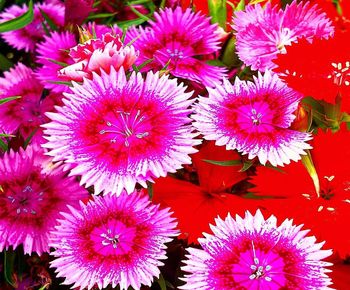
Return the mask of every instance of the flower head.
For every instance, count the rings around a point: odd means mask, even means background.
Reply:
[[[254,78],[254,82],[243,82],[237,78],[233,86],[225,78],[223,84],[218,86],[214,89],[207,88],[210,97],[200,97],[193,116],[196,121],[194,124],[207,140],[216,140],[216,145],[226,145],[227,150],[236,149],[244,154],[248,154],[248,158],[252,159],[257,156],[262,165],[269,161],[273,166],[287,164],[292,160],[300,160],[300,154],[305,154],[304,149],[312,148],[305,141],[311,139],[310,134],[287,129],[295,118],[293,113],[296,109],[301,98],[301,95],[287,87],[276,75],[266,71],[263,77],[259,72],[258,78]]]
[[[177,233],[175,229],[176,223],[170,216],[169,209],[160,210],[159,206],[151,204],[148,197],[135,192],[129,195],[124,191],[119,197],[108,195],[104,197],[96,197],[86,205],[82,203],[80,209],[71,209],[71,214],[63,213],[64,218],[54,232],[51,246],[57,249],[52,253],[57,259],[52,262],[52,266],[57,268],[57,277],[66,277],[64,284],[71,284],[75,287],[91,289],[96,283],[99,289],[105,288],[109,283],[114,288],[119,284],[121,290],[126,290],[130,285],[134,289],[140,289],[141,284],[151,285],[153,277],[158,277],[160,273],[158,266],[164,265],[160,260],[165,259],[165,243],[170,242]]]
[[[78,183],[72,178],[66,177],[65,173],[59,165],[51,163],[51,158],[44,156],[43,150],[39,148],[30,146],[25,151],[21,149],[16,153],[12,151],[4,154],[0,161],[0,186],[1,184],[0,197],[1,204],[0,211],[0,251],[7,249],[11,246],[15,249],[18,245],[23,244],[24,252],[30,254],[35,251],[39,254],[49,251],[48,245],[50,236],[49,232],[54,229],[61,211],[68,210],[67,205],[77,205],[79,200],[88,197],[87,191],[80,187]]]
[[[325,133],[321,130],[315,135],[311,154],[317,173],[319,182],[315,187],[312,179],[311,179],[306,170],[300,162],[286,166],[283,173],[264,167],[257,167],[256,176],[252,177],[252,183],[256,185],[254,191],[261,195],[269,195],[278,196],[282,198],[288,198],[288,200],[282,199],[280,203],[273,208],[279,209],[284,218],[286,212],[293,215],[297,221],[304,224],[309,228],[311,228],[314,234],[327,241],[328,245],[330,246],[343,257],[350,256],[350,235],[343,235],[344,229],[344,221],[350,220],[350,180],[348,172],[348,160],[350,160],[350,152],[347,147],[350,141],[350,134],[344,127],[338,132],[333,134],[329,131]],[[273,184],[270,180],[274,180]],[[293,202],[291,198],[295,198]],[[292,203],[296,205],[291,206]],[[267,207],[272,206],[268,204]],[[316,191],[317,187],[319,192]]]
[[[77,42],[73,33],[67,31],[63,32],[57,32],[53,31],[50,36],[44,36],[44,40],[38,44],[37,51],[37,62],[42,66],[37,69],[36,73],[36,77],[40,80],[42,84],[46,89],[50,89],[54,92],[60,93],[69,91],[69,86],[64,85],[55,83],[53,82],[64,81],[68,81],[69,79],[62,76],[58,77],[58,71],[63,67],[60,63],[69,65],[75,63],[68,54],[68,50],[75,46]]]
[[[159,77],[158,73],[149,72],[144,80],[141,75],[133,73],[128,81],[122,67],[117,73],[112,66],[109,75],[102,70],[101,75],[93,74],[93,80],[86,79],[82,85],[75,84],[72,90],[73,94],[65,94],[69,99],[65,100],[65,106],[57,109],[58,113],[49,113],[48,116],[53,122],[44,125],[48,142],[44,146],[53,150],[48,153],[53,156],[55,161],[64,160],[68,163],[77,165],[71,171],[71,175],[82,175],[81,183],[87,186],[94,185],[96,195],[102,191],[120,194],[124,187],[130,194],[134,189],[137,182],[146,187],[146,181],[155,177],[164,176],[169,172],[174,172],[184,164],[190,164],[191,160],[188,155],[197,151],[192,146],[199,144],[199,140],[194,140],[195,135],[192,130],[188,116],[193,110],[187,108],[193,101],[189,99],[192,93],[185,93],[186,87],[177,84],[177,80],[171,80],[166,76]]]
[[[10,45],[18,49],[23,49],[27,52],[36,50],[34,49],[38,41],[42,40],[45,33],[42,24],[44,18],[40,10],[41,10],[52,20],[54,24],[60,27],[64,25],[64,6],[61,4],[45,3],[43,4],[34,4],[34,18],[32,22],[28,25],[21,29],[12,31],[6,32],[2,34],[3,39]],[[15,5],[13,5],[0,14],[0,22],[8,21],[21,15],[27,11],[28,7],[24,4],[22,7]]]
[[[210,19],[199,13],[195,13],[188,9],[183,12],[180,6],[174,10],[170,9],[166,9],[154,14],[155,21],[150,21],[150,27],[146,28],[132,29],[127,37],[135,40],[134,45],[136,49],[140,51],[140,55],[136,63],[138,66],[146,61],[154,59],[142,69],[146,71],[152,69],[159,70],[165,67],[175,76],[195,81],[207,86],[211,86],[215,83],[219,82],[225,74],[225,69],[206,64],[204,60],[199,60],[196,56],[203,56],[211,54],[219,50],[220,36],[216,25],[210,25]]]
[[[310,43],[305,40],[301,40],[288,48],[287,53],[283,55],[279,55],[275,62],[278,66],[275,70],[286,83],[292,88],[302,93],[306,96],[311,96],[317,99],[322,99],[330,103],[334,103],[338,94],[342,97],[342,109],[350,113],[350,56],[348,51],[344,48],[347,44],[350,36],[350,32],[340,33],[336,34],[335,37],[327,40],[316,40]],[[301,52],[304,57],[299,57]]]
[[[65,78],[76,81],[81,81],[85,78],[92,78],[92,72],[99,73],[102,68],[108,74],[112,66],[117,72],[122,66],[126,72],[134,63],[138,55],[133,46],[124,46],[119,37],[119,35],[115,36],[110,33],[105,33],[100,40],[100,38],[95,39],[91,39],[82,44],[79,44],[71,49],[69,55],[75,62],[75,63],[61,69],[60,74]]]
[[[306,236],[309,230],[301,230],[301,226],[294,226],[292,220],[286,219],[279,227],[275,216],[270,216],[266,221],[259,210],[253,217],[248,210],[243,219],[237,215],[235,219],[228,215],[225,220],[216,219],[216,226],[210,227],[215,235],[205,234],[205,238],[198,239],[203,249],[188,248],[189,255],[183,270],[190,273],[183,278],[186,283],[181,289],[215,290],[242,289],[330,289],[331,279],[325,274],[330,271],[324,267],[332,265],[332,264],[321,260],[331,255],[332,250],[320,250],[324,243],[316,243],[316,238],[312,236]]]
[[[238,56],[246,65],[250,65],[253,70],[258,70],[262,71],[275,67],[272,60],[276,58],[278,54],[285,52],[285,46],[297,41],[299,38],[304,37],[310,41],[314,38],[326,38],[333,34],[334,30],[330,19],[327,18],[325,13],[320,10],[316,5],[310,7],[308,3],[293,1],[292,4],[286,6],[285,10],[279,9],[268,4],[263,8],[260,4],[252,5],[248,5],[245,10],[236,12],[233,21],[233,28],[236,32],[237,43],[236,45]]]
[[[37,130],[34,136],[34,141],[42,141],[42,129],[38,127],[49,120],[43,113],[54,110],[54,105],[60,102],[59,96],[53,95],[49,95],[42,99],[41,99],[43,88],[39,81],[36,79],[33,70],[20,63],[18,63],[15,67],[4,73],[4,78],[0,78],[0,80],[3,84],[2,93],[2,98],[17,96],[20,98],[11,101],[4,104],[0,105],[0,131],[9,134],[15,133],[18,129],[22,136],[26,139],[36,130]]]

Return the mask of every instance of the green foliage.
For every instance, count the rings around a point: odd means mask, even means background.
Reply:
[[[26,26],[32,22],[34,18],[33,5],[33,0],[30,0],[28,7],[28,11],[18,17],[4,22],[0,24],[0,33],[16,30],[20,29]]]

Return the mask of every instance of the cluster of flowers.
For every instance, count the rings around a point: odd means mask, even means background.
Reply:
[[[345,48],[350,37],[350,5],[345,1],[292,1],[287,5],[282,1],[234,1],[232,15],[226,19],[226,1],[202,1],[211,8],[210,12],[195,5],[190,7],[183,1],[163,1],[159,8],[151,0],[116,8],[107,0],[99,1],[90,12],[99,23],[89,22],[74,9],[73,1],[48,0],[34,4],[34,20],[23,28],[0,34],[7,46],[22,51],[23,58],[0,77],[0,151],[0,251],[7,252],[22,249],[24,254],[43,256],[50,252],[50,267],[56,269],[56,278],[65,277],[63,283],[79,289],[101,289],[109,286],[121,289],[148,289],[160,275],[167,263],[167,244],[179,241],[187,246],[185,255],[180,255],[181,267],[173,270],[172,289],[332,289],[332,284],[341,289],[330,273],[335,270],[334,261],[350,261],[350,231],[344,226],[350,217],[350,176],[348,166],[350,158],[350,52]],[[0,13],[0,24],[26,13],[29,7],[13,5]],[[136,14],[131,20],[117,20],[125,11]]]

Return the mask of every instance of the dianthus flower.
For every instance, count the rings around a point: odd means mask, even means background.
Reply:
[[[248,290],[267,289],[330,289],[331,279],[326,275],[329,270],[325,268],[333,264],[321,260],[331,255],[332,250],[321,250],[324,243],[316,243],[315,236],[306,236],[309,230],[301,230],[301,226],[292,225],[294,221],[287,219],[278,227],[276,217],[272,215],[266,221],[259,210],[253,217],[248,210],[243,219],[237,215],[235,219],[228,215],[225,220],[218,218],[215,226],[211,226],[214,235],[205,234],[205,238],[198,239],[203,249],[189,248],[186,263],[182,270],[190,273],[183,280],[187,283],[179,289],[215,290],[244,289]]]
[[[125,191],[118,197],[109,195],[102,197],[95,197],[85,205],[82,202],[79,209],[70,208],[72,213],[63,213],[64,217],[54,231],[51,246],[57,249],[52,254],[57,258],[50,264],[57,269],[57,277],[66,277],[64,284],[72,284],[80,289],[90,289],[96,285],[100,289],[104,288],[111,284],[114,289],[118,284],[121,290],[126,290],[130,285],[134,290],[139,290],[142,284],[151,286],[154,277],[159,277],[160,271],[158,267],[164,265],[160,260],[166,259],[165,252],[165,243],[170,242],[177,233],[175,229],[176,223],[169,213],[169,209],[159,209],[159,206],[150,203],[148,196],[135,192],[129,195]]]
[[[140,55],[136,62],[137,66],[149,60],[153,60],[143,67],[143,71],[147,71],[151,69],[160,70],[166,66],[172,75],[201,83],[206,86],[211,86],[215,83],[219,82],[225,74],[225,69],[207,64],[205,61],[198,58],[200,56],[207,56],[218,51],[220,47],[220,36],[217,25],[211,25],[209,18],[199,13],[195,13],[188,9],[183,12],[180,6],[174,10],[166,9],[154,14],[155,21],[150,21],[150,27],[137,29],[135,28],[128,31],[128,38],[135,40],[133,44],[136,49],[140,51]]]
[[[56,26],[62,27],[64,23],[64,7],[62,4],[45,3],[41,4],[34,4],[34,18],[32,22],[28,25],[21,29],[2,33],[3,39],[10,45],[17,49],[23,49],[27,52],[34,51],[36,46],[37,42],[42,40],[45,33],[42,23],[43,23],[44,19],[40,10],[42,10],[53,22]],[[13,5],[0,14],[0,22],[8,21],[21,15],[29,9],[24,3],[22,7],[15,5]]]
[[[350,132],[343,127],[339,132],[335,133],[319,131],[314,137],[313,148],[311,155],[315,166],[319,181],[315,185],[306,170],[300,162],[287,166],[283,169],[283,173],[264,167],[257,167],[256,176],[253,176],[251,181],[256,187],[253,191],[262,196],[267,195],[279,196],[281,198],[289,198],[280,200],[282,202],[272,207],[280,211],[282,218],[287,211],[298,222],[305,224],[318,237],[327,241],[327,244],[331,247],[343,257],[350,256],[350,235],[344,232],[344,221],[350,220],[350,180],[348,172],[348,162],[350,159],[350,152],[347,147],[350,141]],[[267,208],[273,206],[267,202]]]
[[[37,129],[32,141],[42,141],[42,129],[38,127],[49,120],[43,113],[54,110],[54,105],[60,103],[60,96],[54,95],[49,95],[42,99],[43,87],[36,78],[32,69],[27,67],[21,63],[18,63],[15,67],[4,73],[4,78],[0,78],[3,86],[2,91],[2,98],[18,96],[19,98],[0,105],[0,129],[1,133],[14,134],[19,129],[20,134],[26,139]]]
[[[144,80],[141,74],[133,73],[128,80],[122,67],[117,73],[112,66],[109,75],[102,70],[101,75],[93,74],[93,80],[85,79],[84,83],[80,85],[75,83],[71,94],[66,94],[65,107],[57,107],[58,113],[51,113],[47,115],[53,122],[44,125],[48,142],[43,146],[52,149],[48,154],[54,157],[54,161],[63,160],[69,164],[77,164],[71,171],[71,175],[82,175],[81,184],[88,186],[94,185],[96,195],[102,191],[119,194],[125,188],[129,193],[134,190],[136,183],[146,186],[146,181],[156,177],[164,176],[169,172],[174,172],[184,164],[191,164],[191,159],[188,155],[197,151],[192,146],[199,144],[200,140],[193,139],[196,134],[192,133],[192,129],[188,115],[193,111],[187,107],[194,101],[189,99],[193,93],[185,93],[186,88],[182,84],[178,85],[176,79],[171,80],[166,76],[159,77],[158,73],[149,72]]]
[[[88,194],[72,177],[66,177],[66,174],[58,164],[53,165],[50,158],[45,156],[42,149],[35,147],[29,146],[24,152],[21,148],[19,152],[11,151],[5,154],[0,160],[0,199],[1,203],[0,212],[0,252],[12,246],[15,250],[19,245],[23,245],[24,253],[30,254],[34,252],[41,254],[49,251],[49,245],[50,232],[57,224],[56,219],[60,217],[60,212],[68,210],[67,205],[73,206],[78,204],[79,199],[87,198]]]
[[[58,82],[67,82],[71,80],[71,78],[58,72],[64,67],[69,66],[75,63],[75,60],[69,54],[70,50],[76,47],[78,43],[73,33],[67,31],[63,32],[57,32],[53,31],[49,36],[44,36],[44,40],[37,45],[37,62],[41,65],[36,72],[36,76],[41,82],[45,88],[57,93],[68,92],[70,91],[69,86]],[[121,33],[115,25],[112,29],[104,25],[96,25],[90,22],[83,26],[82,27],[82,33],[86,32],[88,34],[94,32],[97,38],[102,38],[102,35],[108,33]]]
[[[227,150],[223,147],[214,146],[214,142],[208,142],[202,146],[199,152],[192,155],[193,164],[198,174],[199,186],[190,182],[169,177],[161,178],[157,179],[153,187],[153,200],[171,208],[174,212],[174,216],[179,222],[178,227],[183,235],[179,237],[187,239],[189,243],[197,243],[197,239],[201,236],[203,231],[209,231],[209,223],[213,221],[218,215],[225,216],[232,210],[240,208],[255,208],[256,204],[252,200],[248,200],[229,193],[233,185],[248,177],[247,172],[238,172],[242,165],[232,166],[221,166],[208,163],[202,160],[209,160],[224,161],[231,160],[240,161],[240,155],[236,152],[232,150]]]
[[[102,68],[108,74],[112,66],[117,72],[122,66],[126,72],[134,63],[138,55],[133,46],[124,46],[119,37],[111,34],[112,33],[105,33],[100,40],[100,38],[95,39],[91,39],[70,49],[69,56],[76,62],[60,70],[60,76],[61,76],[68,80],[81,81],[85,78],[92,78],[92,72],[99,73]]]
[[[316,40],[312,43],[309,43],[305,40],[301,40],[288,48],[287,53],[283,55],[279,55],[275,62],[278,66],[275,70],[286,83],[292,88],[302,93],[306,96],[311,96],[317,99],[321,99],[334,104],[338,94],[342,99],[342,109],[350,113],[350,53],[344,48],[348,43],[350,35],[350,31],[342,33],[335,34],[335,37],[327,40]]]
[[[217,85],[215,89],[208,88],[209,97],[200,97],[195,109],[196,113],[193,115],[194,125],[207,140],[216,140],[216,145],[226,145],[227,150],[236,149],[243,154],[248,154],[249,160],[257,156],[261,164],[265,164],[268,160],[273,166],[288,164],[291,160],[298,161],[301,154],[305,154],[304,150],[312,147],[305,142],[311,139],[310,134],[288,129],[295,117],[293,113],[296,109],[301,98],[300,94],[287,87],[276,75],[266,71],[263,76],[259,73],[258,78],[254,77],[254,82],[246,82],[236,79],[233,85],[225,78],[222,85]]]
[[[250,65],[253,70],[258,70],[263,71],[267,69],[271,69],[276,66],[272,61],[279,54],[285,52],[285,47],[297,41],[299,38],[304,37],[310,41],[314,38],[327,38],[333,34],[334,30],[331,21],[316,5],[312,6],[308,3],[293,1],[292,4],[286,6],[284,10],[273,7],[268,3],[264,9],[260,4],[246,6],[246,10],[236,12],[234,17],[232,26],[236,33],[237,42],[236,47],[238,56],[246,65]]]

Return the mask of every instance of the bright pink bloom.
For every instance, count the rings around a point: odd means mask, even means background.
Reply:
[[[52,253],[57,259],[52,262],[52,266],[57,268],[57,277],[66,277],[64,284],[72,284],[80,289],[90,289],[96,285],[100,289],[104,288],[111,284],[114,289],[118,284],[121,290],[126,290],[130,286],[134,289],[140,289],[141,284],[151,286],[154,277],[159,277],[160,272],[158,267],[164,265],[160,260],[166,259],[165,243],[169,242],[179,233],[175,230],[176,224],[174,218],[170,217],[169,209],[159,209],[158,205],[152,205],[147,196],[135,192],[129,195],[124,191],[119,197],[108,195],[104,197],[96,197],[86,205],[82,203],[80,209],[71,208],[71,214],[63,213],[64,218],[54,232],[51,246],[57,249]]]
[[[263,289],[330,289],[331,280],[326,274],[329,270],[324,268],[333,264],[321,260],[331,255],[332,250],[321,250],[324,243],[316,243],[315,236],[306,236],[309,230],[301,230],[302,226],[294,226],[292,220],[287,219],[278,227],[277,220],[272,214],[266,221],[259,210],[253,217],[248,210],[243,219],[237,215],[235,219],[228,215],[225,220],[216,219],[216,226],[211,226],[214,235],[205,234],[205,238],[198,239],[204,250],[189,247],[186,264],[182,269],[188,273],[183,280],[187,283],[179,289],[217,290],[246,289],[252,290]]]
[[[150,27],[135,29],[131,29],[127,37],[135,40],[134,45],[136,49],[140,51],[140,55],[136,63],[138,66],[148,60],[153,59],[152,62],[145,66],[142,70],[147,71],[151,69],[160,70],[168,64],[167,68],[174,76],[195,81],[207,86],[213,86],[213,83],[218,83],[225,75],[225,69],[218,67],[209,65],[198,57],[201,56],[207,56],[218,51],[220,47],[220,34],[217,25],[211,25],[209,18],[200,13],[195,13],[188,9],[183,12],[180,6],[174,10],[166,9],[154,14],[155,21],[150,21]]]
[[[309,3],[298,3],[294,0],[291,4],[286,6],[285,10],[279,9],[268,4],[263,8],[260,4],[252,5],[248,5],[244,11],[239,11],[235,13],[232,26],[236,33],[237,42],[236,45],[238,56],[246,65],[250,65],[253,70],[258,70],[262,71],[276,67],[272,60],[276,58],[278,54],[285,52],[285,46],[297,41],[301,37],[307,38],[310,42],[314,38],[327,38],[333,34],[334,30],[330,19],[315,5],[310,7]]]
[[[108,32],[101,37],[103,38],[91,39],[82,44],[79,44],[71,49],[69,55],[76,62],[60,70],[60,75],[68,80],[81,81],[85,78],[92,78],[92,72],[95,72],[99,74],[101,69],[108,73],[113,66],[117,72],[122,66],[126,72],[134,63],[138,55],[133,46],[124,46],[120,39],[119,35],[115,36]]]
[[[59,71],[65,66],[74,64],[75,60],[70,56],[69,51],[78,45],[77,41],[74,34],[66,31],[67,32],[52,32],[50,36],[45,36],[43,41],[38,44],[37,51],[38,54],[37,58],[37,62],[42,65],[36,72],[37,78],[41,81],[45,88],[49,89],[56,93],[69,92],[70,90],[68,85],[56,83],[59,82],[67,82],[71,80],[70,77],[60,74]],[[90,22],[82,27],[90,33],[95,32],[97,38],[101,38],[103,34],[112,32],[115,33],[120,33],[120,29],[115,26],[111,28],[104,25],[96,25]]]
[[[60,217],[60,212],[68,210],[67,205],[78,205],[78,201],[88,196],[87,191],[80,187],[78,183],[72,178],[68,178],[59,165],[51,163],[51,158],[45,156],[42,149],[34,147],[28,147],[25,151],[13,152],[5,153],[0,162],[0,186],[1,184],[0,197],[1,204],[0,211],[0,251],[7,249],[11,246],[15,249],[21,244],[23,244],[24,252],[30,254],[35,251],[39,254],[50,251],[48,244],[50,236],[49,232],[57,225],[56,219]]]
[[[18,49],[23,49],[27,52],[34,51],[36,46],[37,42],[42,40],[45,34],[42,24],[45,18],[41,14],[40,9],[52,20],[54,24],[60,27],[64,25],[64,6],[61,4],[46,3],[42,4],[34,4],[34,18],[33,22],[21,29],[12,31],[6,32],[2,34],[3,39],[10,45]],[[22,7],[15,5],[10,7],[0,14],[0,23],[14,18],[19,16],[27,11],[28,7],[24,4]]]
[[[60,93],[69,91],[69,86],[61,84],[53,83],[60,81],[67,81],[70,79],[62,77],[58,77],[58,71],[63,67],[60,63],[69,65],[74,63],[67,51],[78,44],[73,33],[67,31],[65,32],[52,32],[50,36],[45,36],[44,41],[38,44],[37,51],[37,62],[42,65],[36,72],[36,76],[41,82],[46,89],[50,89],[54,92]]]
[[[39,81],[35,77],[34,73],[31,69],[20,63],[18,63],[15,67],[4,73],[4,78],[0,78],[0,81],[3,85],[1,98],[20,96],[20,98],[0,105],[0,131],[9,134],[17,133],[18,128],[21,135],[26,139],[34,130],[38,130],[33,138],[36,142],[42,140],[42,129],[38,127],[49,120],[43,113],[54,110],[54,105],[60,104],[60,97],[55,95],[49,95],[42,99],[43,88]]]
[[[312,147],[305,142],[311,139],[310,133],[304,133],[288,129],[295,117],[293,113],[296,109],[301,98],[300,94],[287,87],[276,75],[266,71],[263,77],[259,72],[258,78],[254,77],[254,82],[247,82],[241,81],[237,78],[233,86],[228,80],[224,79],[224,83],[214,89],[208,88],[209,97],[200,97],[199,102],[195,109],[196,113],[192,116],[195,121],[194,125],[207,140],[216,140],[216,145],[225,145],[228,150],[236,149],[243,154],[248,154],[249,160],[258,157],[261,164],[265,164],[268,160],[273,166],[289,164],[291,160],[298,161],[301,154],[305,154],[304,150]]]
[[[82,175],[81,184],[88,186],[94,185],[96,195],[102,191],[120,194],[124,187],[130,194],[134,189],[137,182],[146,187],[146,181],[155,177],[166,176],[167,172],[174,172],[184,164],[191,164],[189,154],[198,151],[191,146],[199,144],[199,140],[192,139],[197,135],[192,133],[192,127],[188,124],[190,120],[188,116],[193,110],[187,108],[194,100],[188,100],[193,93],[185,93],[186,87],[178,84],[176,79],[170,80],[167,75],[160,78],[158,74],[148,73],[145,80],[138,74],[133,73],[128,81],[122,67],[117,73],[112,66],[109,74],[102,71],[101,76],[94,74],[92,80],[85,79],[82,85],[75,83],[71,94],[66,95],[69,99],[65,100],[65,106],[57,109],[58,113],[50,113],[46,116],[52,119],[51,123],[43,125],[48,141],[44,146],[53,150],[48,153],[53,156],[55,161],[64,160],[68,163],[78,165],[71,171],[71,175]]]

